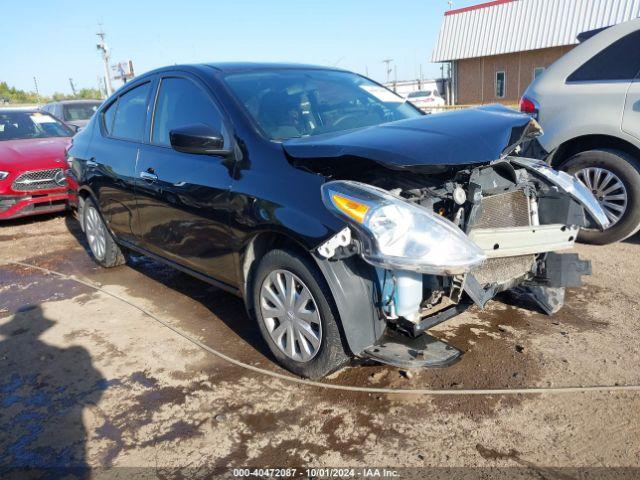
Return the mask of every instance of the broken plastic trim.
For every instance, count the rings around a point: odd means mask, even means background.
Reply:
[[[542,161],[533,159],[517,157],[509,157],[510,162],[525,168],[542,177],[561,189],[581,204],[603,231],[610,226],[610,222],[601,206],[591,192],[576,178],[564,172],[555,170]]]
[[[327,259],[331,258],[335,255],[336,251],[339,247],[346,247],[350,245],[352,239],[351,235],[351,231],[349,227],[345,227],[345,228],[318,247],[318,253],[323,257]]]

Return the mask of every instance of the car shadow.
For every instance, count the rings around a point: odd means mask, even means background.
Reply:
[[[640,233],[638,233],[634,235],[623,241],[626,243],[636,244],[640,244]]]
[[[167,265],[140,254],[130,252],[126,254],[127,266],[156,282],[189,298],[203,306],[219,319],[241,339],[248,343],[251,347],[271,361],[277,363],[271,352],[266,345],[255,320],[248,316],[242,299]],[[93,255],[77,220],[69,215],[66,220],[68,230],[89,255]]]
[[[98,370],[93,367],[89,352],[81,346],[57,347],[45,342],[40,337],[57,323],[46,317],[40,305],[26,305],[15,311],[10,319],[0,320],[0,357],[2,361],[0,372],[0,443],[0,478],[90,478],[90,471],[86,456],[88,435],[83,423],[83,410],[100,400],[107,383]]]
[[[68,215],[65,219],[65,224],[68,230],[78,243],[85,251],[88,255],[92,255],[90,248],[83,231],[78,220],[72,215]]]

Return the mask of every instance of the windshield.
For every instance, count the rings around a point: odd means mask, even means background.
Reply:
[[[72,136],[73,132],[63,124],[48,114],[40,112],[16,111],[14,112],[0,112],[0,141],[23,139],[54,137],[65,137]]]
[[[269,138],[276,140],[309,136],[358,128],[422,116],[421,112],[396,94],[373,82],[353,73],[336,71],[295,69],[287,70],[233,74],[227,76],[225,80],[240,102]]]
[[[90,119],[93,114],[98,108],[102,102],[88,102],[86,103],[80,103],[68,104],[63,106],[63,117],[65,121],[84,120]]]

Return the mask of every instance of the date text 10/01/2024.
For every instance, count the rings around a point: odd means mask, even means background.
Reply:
[[[232,471],[233,477],[258,477],[263,478],[267,477],[280,478],[295,478],[299,477],[314,478],[397,478],[399,474],[394,470],[383,468],[308,468],[304,469],[290,468],[239,468]]]

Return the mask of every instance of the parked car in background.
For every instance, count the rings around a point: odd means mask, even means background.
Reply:
[[[429,89],[427,90],[422,90],[411,92],[406,95],[406,99],[417,107],[430,113],[440,112],[445,105],[445,102],[437,89]]]
[[[475,304],[482,307],[498,293],[518,287],[551,314],[563,305],[564,288],[579,286],[581,276],[590,273],[590,265],[575,254],[553,253],[573,246],[579,227],[589,224],[607,225],[607,218],[592,194],[570,175],[553,170],[541,161],[509,156],[520,144],[540,132],[529,116],[497,106],[427,116],[390,90],[358,74],[320,67],[258,64],[219,64],[169,67],[144,74],[117,91],[75,137],[69,151],[70,175],[78,186],[78,214],[94,259],[105,268],[124,263],[123,251],[130,248],[243,297],[274,357],[285,367],[302,376],[321,377],[354,358],[369,358],[401,367],[444,366],[455,360],[462,352],[424,333]]]
[[[62,120],[68,125],[77,130],[84,127],[101,104],[102,100],[63,100],[65,101],[53,102],[45,105],[40,109],[49,113]]]
[[[640,19],[611,27],[593,36],[558,60],[530,85],[521,101],[521,110],[536,117],[542,126],[545,134],[537,139],[538,157],[547,159],[551,165],[574,175],[593,192],[607,213],[612,225],[604,233],[590,228],[581,232],[580,239],[590,243],[605,244],[623,240],[637,232],[640,227]]]
[[[65,173],[68,167],[65,157],[65,150],[69,143],[74,131],[49,114],[35,110],[0,109],[0,220],[4,220],[43,213],[65,210],[68,206],[71,195]]]

